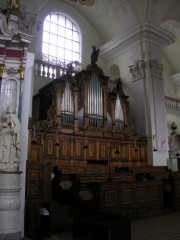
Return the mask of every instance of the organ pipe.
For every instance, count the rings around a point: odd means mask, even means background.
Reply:
[[[95,126],[99,125],[99,123],[103,116],[103,96],[102,91],[103,91],[100,83],[98,79],[94,73],[89,83],[88,88],[88,106],[89,124],[91,126]]]

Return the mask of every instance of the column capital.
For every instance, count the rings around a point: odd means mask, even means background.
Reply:
[[[137,60],[134,65],[129,66],[129,70],[132,75],[133,82],[134,81],[136,81],[144,78],[145,76],[145,62],[142,60]]]
[[[151,74],[151,75],[153,78],[157,78],[163,80],[163,65],[158,62],[160,61],[156,60],[150,60],[149,63]]]

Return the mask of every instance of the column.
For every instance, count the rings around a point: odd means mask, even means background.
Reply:
[[[134,95],[134,103],[133,114],[135,125],[135,132],[148,136],[148,163],[151,165],[167,165],[168,151],[168,146],[167,125],[166,120],[167,118],[164,100],[165,100],[163,76],[163,69],[161,63],[161,49],[175,42],[175,35],[160,27],[150,22],[144,22],[134,26],[124,33],[104,44],[100,49],[100,56],[104,58],[107,61],[117,57],[124,61],[124,54],[126,51],[126,56],[130,63],[130,72],[132,73],[133,89],[132,97]],[[157,152],[153,152],[153,148],[154,144],[157,149]]]
[[[142,134],[147,135],[148,147],[147,151],[148,157],[148,161],[149,165],[165,166],[167,165],[168,151],[168,144],[167,121],[165,98],[164,84],[163,77],[163,67],[160,62],[161,46],[167,46],[172,42],[171,36],[167,31],[161,28],[150,23],[145,22],[141,26],[140,30],[141,34],[140,49],[139,54],[134,62],[134,65],[130,66],[130,72],[132,73],[133,89],[135,97],[134,96],[135,105],[134,103],[135,123],[135,132]],[[158,150],[153,152],[153,149]]]

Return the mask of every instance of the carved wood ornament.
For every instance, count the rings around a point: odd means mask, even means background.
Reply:
[[[146,165],[147,161],[146,156],[146,139],[142,136],[137,136],[135,141],[133,124],[129,116],[129,107],[128,96],[124,95],[123,84],[120,78],[116,79],[110,79],[97,64],[99,50],[93,47],[91,62],[85,69],[79,71],[75,71],[72,65],[68,65],[69,69],[60,78],[56,79],[40,90],[40,113],[39,111],[40,119],[36,122],[33,121],[29,123],[29,153],[28,162],[39,162],[43,164],[48,162],[53,166],[57,165],[62,172],[75,173],[84,172],[92,177],[91,172],[100,172],[104,174],[104,179],[107,179],[107,172],[112,171],[116,167],[129,167],[138,165]],[[36,136],[37,142],[36,146],[31,143],[33,136],[33,126],[36,125]],[[35,161],[35,155],[32,156],[33,152],[37,152],[37,145],[41,153],[36,154],[37,158]],[[118,154],[115,154],[115,150],[118,150]]]

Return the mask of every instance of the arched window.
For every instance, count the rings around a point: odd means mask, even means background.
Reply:
[[[42,54],[46,55],[48,62],[52,62],[56,64],[60,62],[64,64],[67,64],[72,61],[76,61],[80,62],[81,61],[80,56],[80,35],[78,30],[74,23],[71,20],[64,16],[60,14],[56,13],[52,13],[47,16],[44,21],[43,29],[42,48]]]

